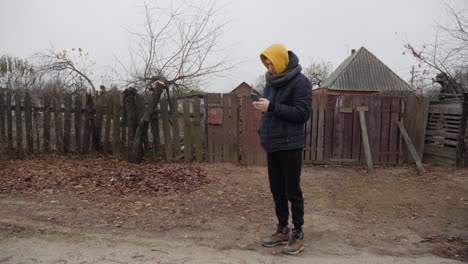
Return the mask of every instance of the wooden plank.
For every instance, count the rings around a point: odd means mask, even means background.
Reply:
[[[7,89],[6,100],[6,107],[7,127],[7,137],[8,147],[9,149],[13,149],[13,140],[14,142],[13,135],[13,126],[12,109],[12,105],[11,101],[12,95],[11,89]]]
[[[136,94],[135,94],[129,90],[128,91],[125,95],[124,91],[124,96],[125,106],[127,117],[126,116],[127,133],[128,137],[127,142],[127,156],[129,153],[135,137],[136,130],[138,123],[138,115],[136,101]],[[167,101],[166,103],[166,115],[167,113]],[[172,153],[172,146],[171,148],[171,155]],[[172,159],[172,154],[170,158]]]
[[[119,98],[119,101],[121,101],[122,107],[121,112],[122,110],[121,117],[122,117],[120,130],[121,130],[120,138],[121,144],[121,152],[123,153],[127,153],[128,139],[128,135],[127,131],[128,127],[127,116],[128,114],[126,102],[126,98],[125,91],[122,97],[123,98]]]
[[[248,113],[246,108],[247,108],[246,102],[248,101],[247,97],[242,97],[241,100],[240,115],[241,123],[240,121],[241,127],[240,127],[242,138],[241,136],[239,147],[240,145],[240,153],[241,159],[240,161],[242,165],[247,165],[247,157],[249,154],[247,150],[248,150],[248,144],[247,139],[248,141],[247,132],[247,126],[246,124],[248,119],[247,115]]]
[[[15,94],[15,104],[16,134],[16,153],[21,156],[22,156],[24,152],[23,149],[23,132],[22,119],[21,104],[22,94],[21,94],[18,89]]]
[[[55,129],[55,133],[56,149],[59,153],[63,153],[63,126],[61,110],[61,106],[60,95],[56,95],[53,99],[54,121]]]
[[[171,101],[171,111],[172,129],[174,156],[177,157],[180,155],[181,146],[180,143],[180,135],[179,114],[179,107],[177,98],[174,97]]]
[[[231,98],[231,118],[230,123],[231,121],[230,142],[230,151],[231,149],[230,157],[230,161],[238,163],[239,161],[239,138],[240,134],[239,127],[239,99],[240,98],[235,95],[234,94]]]
[[[75,139],[76,151],[82,154],[81,138],[82,132],[81,134],[82,126],[81,128],[82,120],[82,98],[81,94],[77,94],[74,96],[75,102],[74,121]]]
[[[333,138],[334,112],[335,101],[336,99],[336,95],[327,95],[326,100],[326,104],[325,108],[326,110],[325,114],[324,131],[324,145],[323,160],[326,162],[330,162],[331,154],[332,156]]]
[[[223,137],[222,132],[223,134],[222,125],[220,124],[213,124],[213,140],[214,144],[213,149],[214,147],[214,161],[217,162],[221,162],[222,160],[222,147]],[[217,102],[222,103],[221,94],[218,94],[216,97]]]
[[[137,127],[141,120],[146,110],[146,102],[143,95],[137,93],[136,98],[137,114],[136,127]],[[148,126],[146,126],[144,130],[140,130],[142,131],[141,139],[143,155],[144,157],[148,151]],[[138,128],[135,128],[135,133],[137,129]]]
[[[344,107],[343,103],[343,96],[335,96],[335,101],[333,107],[334,112],[333,121],[334,119],[333,129],[332,133],[333,137],[331,158],[336,159],[343,159],[343,151],[344,129],[344,116],[345,114],[340,112],[340,109]]]
[[[189,102],[187,98],[185,98],[183,102],[183,109],[184,129],[184,157],[185,161],[191,161],[192,157],[192,136],[190,127],[191,127],[190,113]]]
[[[454,160],[456,159],[457,151],[457,149],[456,148],[452,148],[435,145],[431,144],[427,144],[425,147],[424,154],[428,154],[440,156],[453,159]]]
[[[161,113],[163,130],[165,149],[165,158],[170,161],[173,160],[172,140],[171,139],[169,124],[168,111],[168,104],[167,100],[161,100],[160,105],[161,109]]]
[[[112,96],[112,94],[105,93],[105,97],[101,98],[101,105],[102,109],[100,110],[101,114],[101,123],[103,123],[104,129],[103,152],[106,153],[110,153],[113,148],[113,147],[111,143],[111,136],[112,118],[114,114],[114,96]],[[99,136],[103,133],[99,132]]]
[[[230,149],[231,145],[229,141],[231,137],[231,133],[230,110],[230,106],[231,96],[228,94],[223,94],[222,102],[223,120],[222,129],[224,137],[223,136],[222,147],[222,161],[226,162],[231,161],[230,153],[231,151]]]
[[[399,145],[398,138],[398,128],[397,123],[399,118],[400,108],[400,101],[399,97],[391,97],[391,104],[390,106],[391,110],[389,122],[390,127],[389,136],[389,149],[388,147],[389,152],[399,152],[398,145]],[[388,157],[388,161],[393,164],[396,164],[398,155],[391,155]]]
[[[343,159],[354,159],[352,158],[353,138],[353,116],[354,118],[353,112],[353,108],[352,104],[353,98],[355,96],[345,96],[343,99],[343,105],[346,109],[350,109],[350,111],[346,112],[342,112],[342,114],[344,119],[344,123],[343,146],[343,156],[342,154]]]
[[[98,142],[96,147],[98,151],[101,151],[105,153],[109,153],[108,148],[109,148],[108,144],[106,144],[104,139],[104,144],[100,144],[103,142],[102,138],[105,121],[109,117],[108,114],[109,107],[107,104],[107,100],[109,96],[108,91],[97,96],[96,101],[95,108],[96,106],[95,121],[95,132],[96,138]],[[105,129],[103,133],[107,133],[107,129]]]
[[[150,123],[151,127],[152,134],[153,138],[152,144],[153,156],[159,156],[161,155],[160,144],[161,146],[160,135],[160,130],[159,128],[160,124],[159,120],[158,112],[155,112],[151,117]]]
[[[63,146],[63,150],[65,154],[69,153],[71,150],[71,137],[72,117],[72,98],[71,94],[67,93],[64,96],[64,134],[63,141],[64,145]]]
[[[374,173],[373,162],[371,150],[369,143],[369,140],[367,127],[365,115],[363,110],[359,111],[359,116],[361,129],[362,141],[364,149],[365,157],[369,172]]]
[[[92,143],[91,139],[93,134],[94,124],[93,107],[94,109],[93,101],[91,96],[92,95],[87,93],[85,97],[85,106],[86,104],[85,118],[83,126],[83,142],[82,149],[83,153],[87,153],[89,152],[92,145]]]
[[[379,162],[388,162],[389,160],[389,155],[382,155],[382,153],[389,152],[390,152],[390,145],[389,147],[390,141],[390,123],[391,117],[390,119],[391,113],[391,102],[392,98],[390,97],[382,97],[381,99],[382,104],[381,102],[382,109],[385,111],[381,111],[381,131],[379,157]]]
[[[312,145],[312,135],[311,137],[312,129],[312,123],[313,117],[312,119],[313,112],[312,105],[311,107],[311,114],[308,119],[304,126],[305,144],[303,152],[303,161],[307,160],[311,160],[312,150],[311,151]]]
[[[203,160],[202,142],[201,131],[201,105],[200,98],[196,97],[193,102],[194,119],[193,122],[194,130],[192,131],[193,135],[195,158],[197,162],[202,162]]]
[[[7,142],[6,135],[6,126],[7,128],[6,121],[6,114],[5,97],[4,88],[0,89],[0,144],[4,144]]]
[[[429,108],[429,112],[432,113],[450,114],[455,115],[462,115],[463,109],[460,107],[455,105],[452,107],[450,107],[446,105],[430,105]]]
[[[324,151],[324,137],[325,117],[325,108],[327,99],[327,95],[323,94],[321,94],[318,101],[319,110],[318,114],[317,135],[317,155],[316,160],[319,161],[323,161]]]
[[[446,132],[443,130],[427,130],[426,135],[426,136],[430,138],[434,136],[438,136],[447,138],[454,139],[454,140],[458,139],[459,135],[459,133],[454,133]]]
[[[357,111],[357,107],[361,107],[362,105],[362,96],[354,96],[352,97],[352,101],[351,103],[354,109],[352,119],[353,117],[352,138],[352,153],[351,158],[356,160],[361,163],[365,163],[365,159],[361,159],[361,148],[362,150],[361,143],[361,130],[360,125],[359,112]]]
[[[365,112],[367,124],[367,131],[369,139],[370,148],[371,150],[372,160],[374,163],[379,161],[379,157],[378,153],[380,152],[380,140],[381,124],[380,120],[381,116],[381,98],[378,96],[372,96],[370,102],[369,107],[369,111]]]
[[[449,167],[454,167],[456,166],[456,162],[455,159],[448,158],[436,155],[433,155],[428,153],[424,153],[424,157],[425,163],[428,163],[434,166]]]
[[[425,172],[424,166],[423,165],[419,157],[417,152],[412,143],[410,138],[406,131],[401,122],[398,122],[398,127],[412,156],[419,170],[420,174],[424,174]]]
[[[459,131],[459,136],[457,140],[458,141],[457,148],[456,167],[459,168],[463,168],[466,166],[467,160],[467,150],[465,140],[467,140],[466,136],[465,138],[467,128],[468,108],[468,93],[464,93],[464,103],[462,109],[462,120]]]
[[[24,107],[25,113],[25,119],[26,139],[27,153],[30,155],[34,153],[33,131],[32,118],[32,107],[31,96],[29,92],[26,92],[25,97],[25,103]]]
[[[216,130],[218,125],[212,124],[209,122],[210,108],[211,110],[210,105],[215,104],[219,104],[221,103],[220,98],[220,94],[208,93],[206,99],[205,109],[206,113],[207,113],[205,122],[207,125],[207,152],[208,158],[206,159],[210,162],[214,162],[216,154],[215,151]]]
[[[43,138],[44,136],[43,146],[44,152],[46,152],[47,153],[51,151],[51,136],[50,132],[51,124],[51,107],[50,102],[51,102],[49,94],[45,93],[47,94],[44,94],[44,103],[43,124]]]
[[[121,153],[123,150],[123,144],[121,140],[122,139],[121,134],[121,128],[122,126],[120,120],[122,116],[121,109],[121,98],[119,93],[118,92],[114,92],[109,95],[113,97],[112,116],[112,131],[113,147],[113,151],[114,155],[117,154]]]
[[[310,160],[316,160],[317,158],[317,145],[318,125],[318,115],[319,110],[318,95],[313,95],[312,102],[311,128],[311,132],[309,135],[305,135],[309,137],[310,137],[311,145],[311,153]]]

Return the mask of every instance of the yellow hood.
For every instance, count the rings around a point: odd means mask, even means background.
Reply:
[[[289,63],[289,58],[288,51],[284,45],[280,44],[273,44],[262,52],[260,56],[262,62],[268,70],[268,67],[265,61],[265,58],[268,58],[272,63],[275,68],[276,72],[276,74],[280,74],[284,72],[286,70],[287,66]]]

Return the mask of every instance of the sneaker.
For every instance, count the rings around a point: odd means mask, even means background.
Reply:
[[[289,232],[289,228],[286,226],[282,226],[278,225],[277,230],[274,234],[267,238],[262,241],[262,246],[267,247],[272,247],[278,245],[286,245],[288,241],[290,238]]]
[[[297,254],[304,250],[304,246],[303,242],[304,234],[303,232],[299,230],[293,229],[291,237],[289,241],[285,247],[282,250],[283,253],[292,255]]]

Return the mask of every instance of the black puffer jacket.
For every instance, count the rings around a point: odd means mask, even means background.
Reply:
[[[267,81],[264,91],[264,97],[270,101],[270,105],[267,112],[262,114],[259,132],[261,142],[264,148],[268,152],[272,152],[284,150],[304,148],[305,143],[304,124],[309,118],[311,110],[312,96],[312,88],[308,79],[300,71],[299,59],[293,52],[289,51],[289,63],[284,74],[288,78],[283,78],[278,82],[274,83]],[[287,74],[292,72],[294,74]]]

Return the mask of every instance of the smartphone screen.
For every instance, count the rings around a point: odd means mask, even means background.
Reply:
[[[257,94],[253,93],[250,93],[250,95],[253,101],[259,101],[259,96],[258,98]]]

